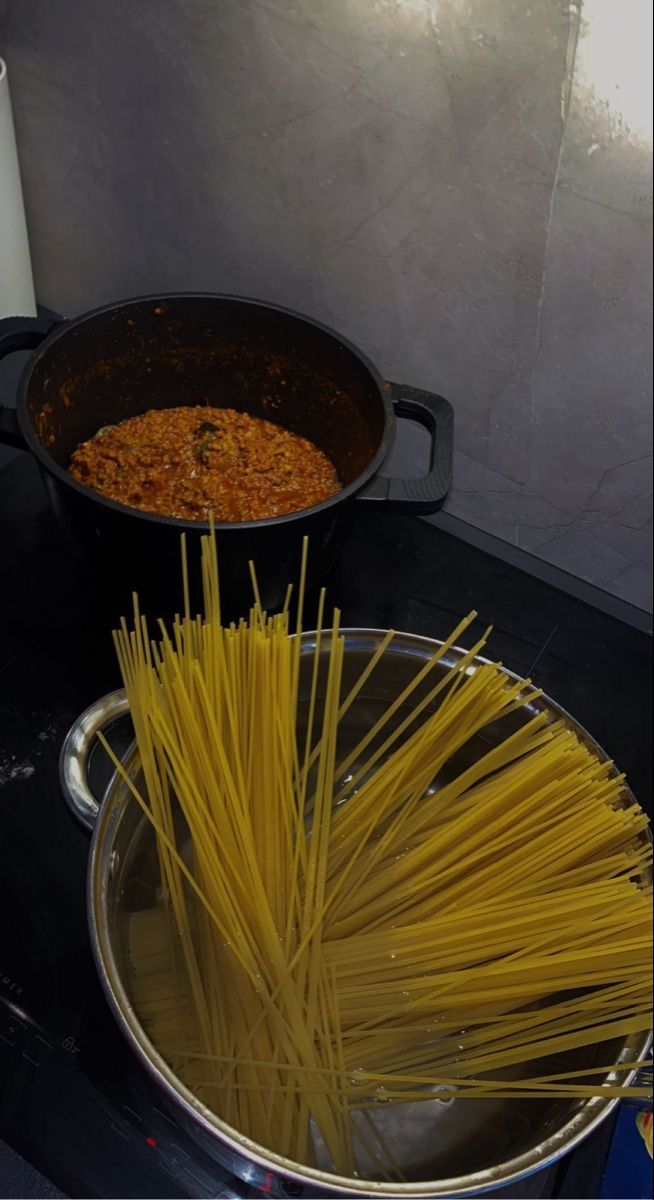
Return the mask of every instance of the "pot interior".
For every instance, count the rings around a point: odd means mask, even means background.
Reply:
[[[385,428],[385,409],[378,380],[357,353],[331,333],[292,313],[252,302],[217,296],[170,296],[124,303],[85,317],[67,327],[51,345],[38,354],[28,384],[27,406],[31,425],[43,449],[64,470],[75,447],[104,427],[152,409],[201,405],[231,408],[276,422],[315,443],[333,461],[343,486],[353,482],[366,470],[381,447]]]
[[[443,1096],[432,1101],[375,1109],[374,1120],[408,1184],[435,1181],[435,1191],[445,1195],[445,1181],[477,1176],[475,1183],[496,1184],[518,1172],[537,1169],[547,1157],[560,1153],[612,1105],[598,1098],[590,1100],[451,1099]],[[161,881],[153,831],[135,803],[124,802],[120,795],[122,785],[114,785],[113,795],[104,804],[112,812],[109,837],[100,859],[106,863],[113,847],[113,872],[106,871],[98,894],[103,910],[97,921],[101,957],[110,981],[117,979],[135,1012],[124,1014],[140,1051],[149,1057],[151,1050],[147,1037],[148,1013],[135,982],[137,974],[149,969],[146,961],[134,953],[134,928],[146,921],[158,940],[170,937],[169,953],[177,958],[161,892]],[[355,745],[415,673],[417,658],[427,658],[433,651],[433,642],[398,634],[348,714],[341,744],[343,751]],[[526,1062],[515,1069],[515,1078],[593,1067],[603,1063],[636,1058],[644,1053],[647,1038],[638,1033],[623,1043],[614,1041],[537,1061],[537,1067]],[[559,717],[564,714],[543,697],[470,740],[448,767],[454,776],[537,712],[544,709]],[[343,687],[346,691],[357,678],[382,635],[348,633]],[[363,1179],[376,1179],[375,1165],[362,1155],[359,1164],[358,1190]],[[419,690],[395,716],[399,723],[421,699]],[[445,672],[461,653],[455,650],[445,657],[438,670]],[[316,1141],[318,1167],[329,1170],[323,1147]],[[579,736],[586,741],[585,733],[569,721]],[[172,1085],[188,1096],[182,1083]],[[304,635],[307,648],[311,646],[310,635]],[[302,1164],[292,1164],[301,1174]]]

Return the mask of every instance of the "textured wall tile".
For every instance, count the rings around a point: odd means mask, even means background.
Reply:
[[[605,585],[622,573],[630,565],[626,556],[603,543],[587,532],[574,529],[565,533],[560,537],[539,547],[539,556],[574,575],[593,583]]]
[[[652,574],[651,567],[647,570],[637,565],[631,565],[608,583],[607,590],[622,599],[648,612],[652,612]]]
[[[649,400],[648,328],[645,318],[648,264],[639,261],[639,250],[643,239],[639,219],[608,211],[563,192],[557,202],[557,220],[550,246],[549,286],[543,310],[542,350],[534,375],[533,446],[528,481],[534,490],[543,491],[551,480],[551,466],[555,465],[558,500],[571,513],[582,513],[589,503],[596,505],[603,478],[613,490],[618,477],[632,495],[641,483],[637,465],[651,445],[651,407]]]
[[[641,564],[649,557],[651,561],[652,531],[652,520],[647,518],[642,525],[629,525],[625,520],[615,518],[610,522],[602,522],[592,525],[589,530],[594,537],[625,554],[635,563]],[[651,506],[651,500],[646,503]]]

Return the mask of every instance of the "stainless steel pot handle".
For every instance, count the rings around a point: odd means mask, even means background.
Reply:
[[[88,830],[93,829],[100,810],[100,803],[91,789],[88,778],[88,764],[90,752],[98,732],[129,711],[128,701],[124,690],[120,689],[103,696],[87,708],[72,725],[63,743],[60,755],[59,769],[60,783],[66,802],[73,813]]]
[[[652,1111],[652,1097],[651,1093],[652,1085],[652,1066],[641,1066],[636,1072],[631,1082],[631,1086],[646,1087],[650,1089],[650,1095],[646,1097],[642,1097],[626,1098],[623,1102],[629,1106],[644,1111]],[[649,1045],[643,1056],[646,1060],[652,1057],[653,1044],[651,1040]]]

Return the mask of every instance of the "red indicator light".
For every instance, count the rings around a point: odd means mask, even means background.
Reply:
[[[157,1145],[157,1141],[153,1138],[148,1136],[145,1140],[148,1145],[152,1147],[156,1147]]]

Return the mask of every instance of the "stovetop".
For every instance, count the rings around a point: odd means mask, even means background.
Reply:
[[[0,473],[0,542],[3,566],[0,592],[0,1136],[68,1197],[195,1197],[299,1194],[295,1186],[279,1187],[264,1176],[244,1181],[231,1176],[191,1143],[126,1045],[107,1007],[95,973],[86,929],[85,884],[88,837],[65,809],[58,783],[58,754],[65,731],[84,706],[118,685],[106,605],[59,538],[34,464],[25,455]],[[329,599],[342,608],[344,624],[389,627],[441,638],[471,607],[480,610],[480,624],[494,623],[491,652],[513,670],[528,674],[593,733],[626,772],[637,796],[646,807],[651,794],[648,746],[651,716],[649,691],[650,637],[425,522],[397,517],[358,516],[341,559],[327,581]],[[607,1123],[560,1164],[498,1194],[505,1196],[597,1196],[612,1128]],[[0,1195],[17,1195],[8,1180],[0,1179]]]

